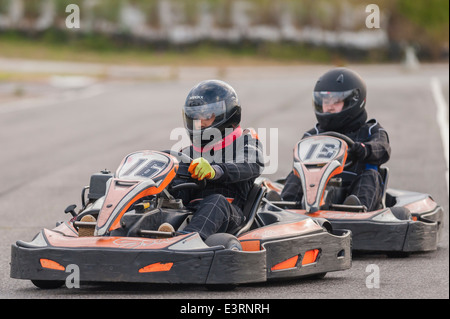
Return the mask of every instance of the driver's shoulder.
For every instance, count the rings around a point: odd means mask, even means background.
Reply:
[[[367,121],[366,122],[363,126],[363,129],[368,132],[366,133],[370,136],[379,131],[380,130],[384,130],[380,123],[374,118]]]
[[[319,124],[317,123],[314,127],[309,130],[305,132],[302,138],[305,138],[310,136],[315,135],[322,133],[322,130],[319,128]]]
[[[380,125],[378,121],[376,120],[378,119],[373,118],[368,120],[367,120],[365,124],[364,125],[364,126],[373,127],[379,125]]]

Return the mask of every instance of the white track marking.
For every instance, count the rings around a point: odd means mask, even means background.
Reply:
[[[431,88],[433,95],[437,108],[437,112],[436,114],[437,118],[437,122],[440,130],[443,147],[444,156],[446,163],[447,169],[446,174],[447,190],[449,193],[449,127],[448,110],[448,106],[443,95],[441,87],[441,83],[437,77],[433,77],[431,80]]]

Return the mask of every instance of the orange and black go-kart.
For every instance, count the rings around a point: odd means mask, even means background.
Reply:
[[[389,169],[383,166],[378,168],[384,180],[382,201],[376,211],[367,211],[365,206],[360,206],[337,204],[343,202],[347,191],[338,175],[347,167],[352,165],[352,159],[347,157],[347,149],[355,142],[346,136],[335,132],[326,132],[305,138],[298,142],[294,149],[294,160],[293,169],[295,174],[300,178],[304,195],[302,202],[290,202],[282,200],[280,194],[284,186],[282,179],[274,182],[267,179],[259,180],[268,190],[265,201],[267,205],[280,207],[302,215],[318,218],[325,218],[330,222],[333,228],[346,229],[352,231],[352,248],[354,252],[371,252],[383,253],[392,257],[407,257],[410,253],[436,250],[442,235],[444,217],[443,208],[436,203],[430,195],[410,191],[387,188]]]
[[[57,224],[56,228],[42,230],[29,242],[18,240],[12,247],[10,274],[12,278],[31,280],[39,288],[54,288],[62,286],[69,275],[67,271],[75,265],[79,268],[79,282],[189,283],[210,286],[236,285],[245,283],[262,282],[273,279],[309,276],[321,277],[328,272],[344,270],[351,267],[351,233],[345,230],[330,231],[326,220],[278,209],[265,212],[260,209],[266,190],[263,185],[255,183],[249,194],[247,203],[243,210],[246,217],[245,225],[234,234],[221,233],[212,235],[204,241],[197,233],[182,232],[193,213],[183,206],[182,200],[172,197],[171,190],[203,187],[192,179],[177,184],[175,180],[191,178],[187,169],[190,158],[184,154],[171,151],[140,151],[129,154],[124,158],[115,174],[105,171],[92,175],[89,186],[85,187],[82,193],[82,209],[77,213],[73,204],[65,210],[73,216],[70,220]],[[174,226],[176,232],[163,232],[156,230],[165,221]],[[79,230],[91,227],[93,231],[90,236],[79,236]],[[81,219],[89,214],[95,217],[95,221],[87,222]]]

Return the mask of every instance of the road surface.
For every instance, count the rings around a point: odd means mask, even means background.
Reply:
[[[265,175],[274,179],[286,176],[292,168],[292,152],[294,144],[315,122],[310,94],[316,80],[329,66],[260,67],[236,68],[154,68],[110,69],[105,81],[83,81],[75,71],[90,69],[70,64],[71,72],[78,77],[74,84],[60,77],[45,83],[26,83],[23,89],[34,93],[35,99],[26,97],[0,103],[0,298],[126,298],[233,299],[380,298],[449,298],[448,175],[448,157],[445,153],[445,144],[448,151],[448,64],[422,65],[417,71],[407,71],[400,65],[351,66],[366,79],[368,90],[368,110],[370,118],[376,118],[389,133],[392,148],[389,187],[428,193],[444,208],[446,217],[444,238],[436,252],[415,254],[405,259],[391,259],[381,255],[354,255],[352,269],[331,273],[321,280],[303,279],[241,286],[230,292],[210,292],[202,286],[180,285],[83,285],[78,289],[37,290],[30,281],[9,279],[10,245],[19,239],[29,240],[43,227],[52,228],[56,221],[68,219],[62,211],[70,204],[80,204],[81,188],[88,184],[90,175],[105,168],[114,170],[126,154],[141,149],[162,150],[181,142],[183,129],[181,107],[190,88],[203,79],[219,78],[231,84],[239,94],[243,108],[242,127],[254,127],[266,141],[266,157],[271,159]],[[379,287],[372,288],[367,283],[374,264],[379,270]]]

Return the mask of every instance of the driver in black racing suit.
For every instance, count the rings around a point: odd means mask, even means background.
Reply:
[[[194,211],[192,219],[183,231],[188,232],[198,232],[200,236],[204,240],[214,233],[223,232],[233,233],[241,227],[245,220],[242,209],[247,200],[247,196],[257,177],[262,173],[264,166],[262,147],[256,134],[253,129],[242,129],[240,125],[241,115],[241,106],[236,93],[232,87],[224,82],[216,80],[208,80],[199,83],[189,92],[183,110],[184,124],[192,144],[181,151],[186,154],[194,160],[189,164],[189,171],[194,179],[207,180],[206,186],[200,190],[186,189],[174,194],[176,198],[181,198],[186,206]],[[159,227],[159,231],[173,231],[173,227],[169,224],[165,223]]]
[[[315,86],[313,96],[313,102],[315,109],[315,114],[318,121],[314,128],[306,132],[303,138],[324,132],[333,131],[343,134],[352,139],[355,143],[348,151],[349,158],[353,160],[353,164],[337,176],[342,178],[343,186],[347,186],[347,196],[343,204],[350,205],[364,205],[368,211],[377,210],[381,202],[383,187],[383,181],[378,167],[389,160],[391,150],[388,135],[385,129],[374,119],[367,121],[367,113],[365,108],[366,100],[366,85],[360,76],[353,71],[345,68],[337,68],[329,71],[319,78]],[[283,200],[300,202],[304,196],[300,179],[292,171],[288,176],[281,194]]]

